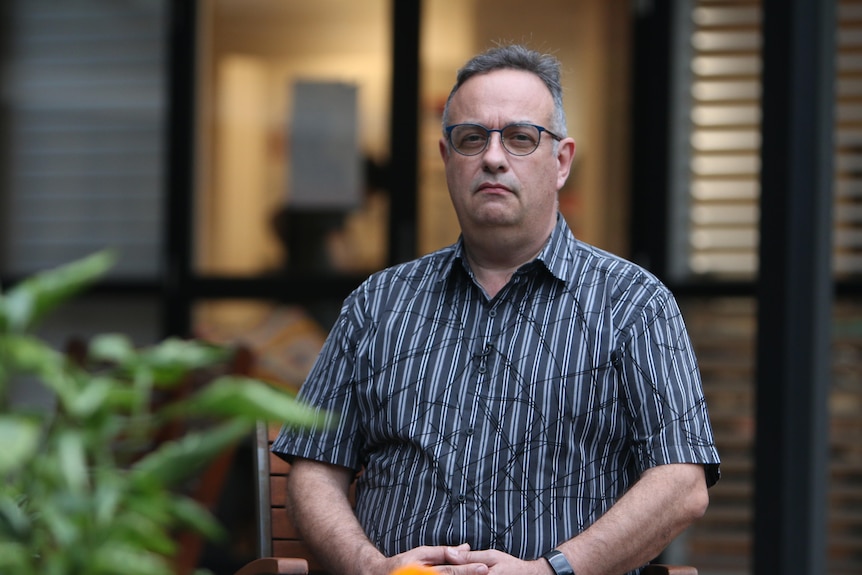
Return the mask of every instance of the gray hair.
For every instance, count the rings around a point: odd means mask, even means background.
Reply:
[[[443,123],[444,127],[448,124],[449,106],[454,95],[466,81],[475,76],[498,70],[507,69],[524,71],[534,74],[544,82],[552,97],[554,104],[554,114],[551,120],[552,124],[549,128],[560,136],[566,137],[566,119],[563,102],[560,68],[560,62],[556,57],[529,49],[521,45],[508,45],[492,48],[474,57],[465,64],[457,73],[456,82],[447,99],[443,114]]]

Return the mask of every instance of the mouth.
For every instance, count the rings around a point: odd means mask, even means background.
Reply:
[[[512,193],[512,190],[508,187],[500,183],[496,182],[486,182],[479,185],[477,189],[477,193],[496,193],[501,194],[508,193]]]

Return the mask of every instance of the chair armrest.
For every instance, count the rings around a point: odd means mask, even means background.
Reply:
[[[642,571],[642,575],[698,575],[697,569],[693,567],[673,565],[651,564],[645,567]]]
[[[235,573],[235,575],[308,575],[308,564],[305,559],[293,558],[265,557],[253,561],[247,564]]]

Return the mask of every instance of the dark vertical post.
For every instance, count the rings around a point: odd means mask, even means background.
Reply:
[[[763,57],[761,206],[757,374],[754,572],[760,575],[780,573],[825,573],[828,428],[827,396],[830,381],[832,208],[832,140],[833,118],[835,8],[833,0],[763,0]]]
[[[417,228],[419,113],[420,36],[421,0],[393,0],[392,42],[392,96],[390,126],[390,166],[389,185],[390,207],[389,262],[393,264],[409,260],[417,256]]]
[[[162,329],[165,335],[188,336],[191,330],[191,299],[189,295],[189,283],[192,261],[192,239],[195,150],[195,101],[197,9],[197,0],[170,0],[165,2],[168,20],[167,76],[166,153],[165,169],[166,181],[164,204],[165,224],[165,235],[163,239],[163,306]]]
[[[633,123],[631,151],[632,165],[630,200],[632,214],[638,215],[630,218],[629,251],[633,259],[664,279],[667,275],[668,217],[670,133],[671,76],[672,8],[667,0],[636,3],[633,48],[633,69],[632,86],[637,87],[632,99],[632,117]]]

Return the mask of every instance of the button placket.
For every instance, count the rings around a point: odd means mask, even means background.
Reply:
[[[475,456],[473,447],[476,439],[480,402],[478,401],[483,388],[487,388],[489,368],[489,362],[493,348],[492,342],[493,334],[499,330],[497,325],[499,313],[493,308],[487,311],[484,329],[481,335],[477,334],[482,346],[473,353],[473,361],[476,362],[473,378],[474,382],[472,401],[464,408],[462,430],[458,447],[460,464],[457,470],[457,476],[453,478],[451,495],[453,505],[456,509],[455,516],[459,516],[463,522],[467,520],[466,504],[470,487],[467,482],[464,470],[474,463]]]

